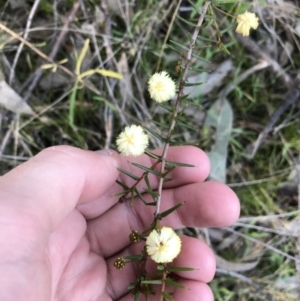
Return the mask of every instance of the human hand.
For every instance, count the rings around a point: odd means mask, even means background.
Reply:
[[[151,166],[150,157],[127,158],[111,151],[91,152],[67,146],[56,146],[45,150],[0,178],[0,301],[83,301],[132,300],[132,294],[125,288],[136,279],[134,264],[127,264],[123,270],[114,270],[113,263],[117,257],[139,252],[138,244],[130,245],[128,236],[132,230],[144,230],[153,220],[154,208],[146,206],[137,200],[132,207],[129,202],[119,203],[115,194],[122,189],[114,181],[122,176],[116,168],[121,168],[141,175],[141,170],[134,167],[127,160],[131,160],[147,166]],[[172,147],[168,153],[168,160],[197,165],[193,168],[177,168],[169,175],[174,179],[164,184],[162,210],[163,211],[182,201],[187,201],[181,208],[164,219],[162,224],[176,228],[187,226],[206,227],[217,227],[231,225],[239,216],[239,202],[234,193],[224,184],[213,182],[203,182],[209,172],[209,160],[201,150],[193,147]],[[195,267],[193,272],[179,272],[180,282],[188,288],[174,290],[174,300],[194,300],[211,301],[213,297],[210,289],[206,283],[212,280],[215,270],[215,261],[213,253],[204,243],[194,238],[182,237],[182,251],[174,261],[173,265]],[[154,188],[158,185],[157,179],[152,176],[151,181]],[[128,177],[124,177],[122,181],[128,184]]]

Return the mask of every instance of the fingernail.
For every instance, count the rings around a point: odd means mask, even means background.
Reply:
[[[110,150],[108,149],[105,149],[101,150],[95,152],[97,153],[104,156],[112,156],[113,154],[114,153]]]

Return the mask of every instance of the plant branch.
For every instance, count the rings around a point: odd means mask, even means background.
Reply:
[[[191,64],[192,52],[202,24],[204,20],[204,18],[211,3],[211,1],[206,1],[203,6],[202,12],[199,18],[196,26],[192,36],[192,39],[185,57],[184,68],[183,73],[181,78],[174,111],[172,118],[171,125],[170,125],[166,141],[161,158],[161,162],[162,162],[160,174],[164,174],[165,170],[166,158],[170,143],[171,136],[174,129],[181,102],[181,98],[183,93],[184,84],[186,80],[188,71]],[[161,203],[162,190],[164,179],[165,178],[161,177],[159,182],[158,191],[158,196],[156,209],[155,213],[155,217],[159,216]]]

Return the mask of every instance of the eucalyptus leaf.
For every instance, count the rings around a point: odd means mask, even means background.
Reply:
[[[232,130],[233,116],[232,108],[227,99],[218,99],[212,106],[209,110],[203,127],[211,127],[215,128],[215,144],[213,145],[211,150],[208,154],[211,164],[211,168],[210,177],[215,180],[225,183],[226,181],[226,166],[228,151],[228,145]]]

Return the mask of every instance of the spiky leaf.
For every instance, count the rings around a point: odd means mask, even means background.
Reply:
[[[165,281],[166,284],[172,286],[184,289],[186,288],[185,286],[170,278],[166,278]]]
[[[156,176],[160,176],[160,172],[156,170],[149,168],[139,164],[132,162],[131,164],[143,170],[147,171],[147,172],[152,174]]]
[[[173,301],[174,299],[173,298],[169,293],[165,292],[161,292],[161,294],[165,299]]]
[[[120,168],[118,168],[119,171],[125,174],[136,181],[139,180],[139,179],[140,178],[135,175],[131,173],[130,173],[127,171]]]
[[[185,203],[183,202],[182,202],[178,204],[163,212],[159,214],[159,219],[161,219],[167,216],[179,208]]]

